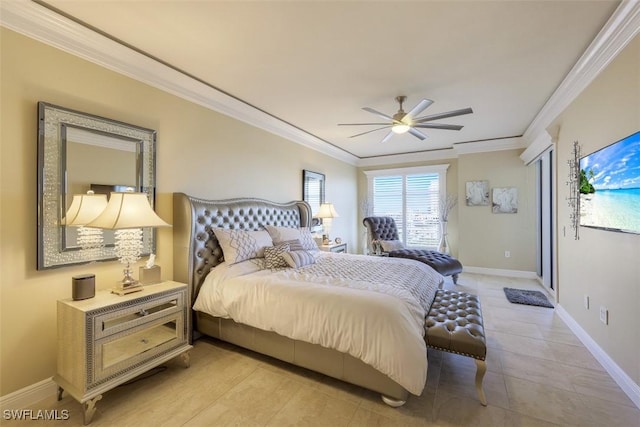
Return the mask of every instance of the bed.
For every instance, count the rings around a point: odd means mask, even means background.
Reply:
[[[230,230],[258,231],[267,228],[271,231],[303,230],[311,225],[311,209],[306,202],[275,203],[267,200],[245,198],[215,201],[196,198],[182,193],[173,193],[174,257],[174,280],[188,283],[190,296],[194,309],[191,326],[192,340],[203,334],[378,392],[387,404],[397,406],[404,404],[410,394],[420,395],[425,384],[427,364],[424,336],[424,317],[437,289],[442,286],[442,276],[429,267],[416,261],[315,251],[300,251],[313,254],[313,260],[298,268],[267,268],[261,259],[249,259],[234,263],[224,259],[223,247],[229,248],[224,232]],[[294,306],[301,310],[284,308],[283,303],[301,298]],[[401,289],[397,282],[406,281],[399,276],[406,276],[411,289]],[[297,312],[301,318],[287,319],[281,313]],[[282,247],[273,234],[274,247]],[[222,296],[231,297],[230,301],[215,299]],[[213,298],[202,302],[206,294]],[[340,306],[353,307],[344,311]],[[350,317],[356,318],[353,327]]]

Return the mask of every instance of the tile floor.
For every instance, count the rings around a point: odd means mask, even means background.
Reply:
[[[450,282],[444,287],[479,294],[482,303],[488,347],[487,372],[483,383],[489,406],[479,405],[474,386],[475,364],[470,358],[429,350],[428,384],[420,397],[412,396],[404,407],[394,409],[382,403],[378,394],[216,341],[198,340],[191,354],[191,367],[185,370],[179,359],[169,362],[165,371],[106,393],[98,403],[92,426],[185,426],[189,427],[212,426],[561,426],[640,426],[640,411],[621,390],[552,309],[510,304],[503,295],[502,287],[539,289],[536,281],[474,274],[462,274],[457,288]],[[52,396],[31,409],[68,409],[71,419],[62,421],[4,421],[5,426],[56,425],[71,427],[82,425],[81,406],[67,395],[60,403]]]

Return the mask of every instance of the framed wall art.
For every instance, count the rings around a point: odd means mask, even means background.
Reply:
[[[466,181],[466,206],[489,206],[490,202],[489,182],[485,180],[479,181]]]
[[[492,213],[509,213],[513,214],[518,212],[518,195],[517,188],[513,187],[501,187],[497,188],[493,188],[492,197]]]

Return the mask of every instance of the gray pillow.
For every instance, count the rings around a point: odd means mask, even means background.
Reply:
[[[284,254],[290,251],[290,245],[287,243],[283,243],[274,246],[265,248],[264,252],[265,256],[265,265],[267,269],[287,268],[289,265],[283,257],[283,253]]]
[[[295,268],[299,268],[308,265],[314,264],[315,260],[314,255],[306,251],[302,250],[303,251],[293,251],[282,254],[282,256],[286,262],[289,266]]]

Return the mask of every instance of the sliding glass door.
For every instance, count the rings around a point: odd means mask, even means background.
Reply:
[[[554,187],[555,183],[554,174],[554,150],[550,147],[536,162],[537,193],[537,274],[541,279],[544,286],[550,289],[554,289],[555,267],[555,257],[554,220],[555,202]]]

